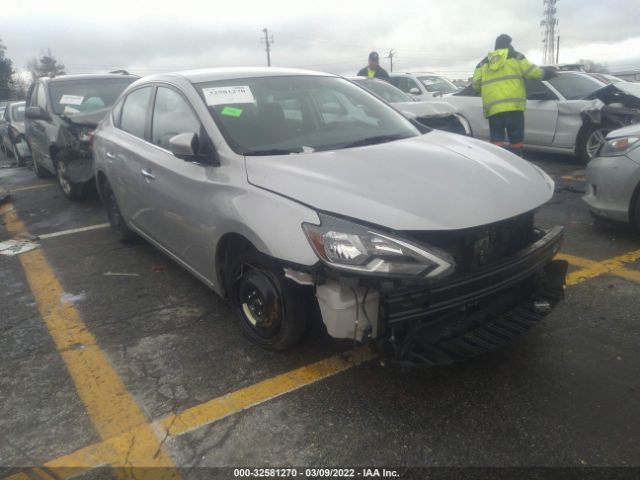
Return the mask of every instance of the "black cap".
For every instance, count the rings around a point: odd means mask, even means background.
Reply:
[[[501,34],[496,38],[495,45],[495,49],[503,49],[507,48],[511,45],[512,39],[509,35],[505,34]]]
[[[372,51],[369,55],[368,59],[371,61],[374,61],[379,62],[379,55],[376,51]]]

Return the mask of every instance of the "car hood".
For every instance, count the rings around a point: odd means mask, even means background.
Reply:
[[[473,227],[509,218],[537,208],[552,197],[554,186],[553,181],[541,170],[528,162],[488,143],[445,132],[432,131],[424,135],[377,145],[329,151],[278,156],[245,156],[248,179],[251,184],[295,200],[321,211],[329,212],[398,230],[447,230]]]
[[[631,136],[640,136],[640,123],[636,124],[630,125],[610,132],[607,136],[608,139],[619,138]]]
[[[600,100],[607,105],[614,103],[620,103],[626,107],[633,108],[640,108],[640,86],[629,82],[619,82],[614,84],[610,84],[593,92],[584,98],[587,100]]]
[[[457,108],[447,103],[434,101],[432,102],[403,102],[393,103],[393,106],[404,114],[408,111],[410,115],[415,115],[416,117],[431,118],[444,117],[453,115],[457,112]]]

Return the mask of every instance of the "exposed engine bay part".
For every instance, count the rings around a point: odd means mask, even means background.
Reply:
[[[352,339],[359,342],[364,342],[378,337],[379,331],[378,321],[379,313],[379,293],[372,289],[361,287],[354,288],[343,285],[338,280],[328,280],[326,283],[317,287],[316,293],[323,321],[329,334],[335,338],[341,338]]]
[[[290,279],[300,285],[306,285],[310,286],[315,284],[314,283],[313,277],[310,273],[304,272],[290,268],[284,268],[285,277]]]

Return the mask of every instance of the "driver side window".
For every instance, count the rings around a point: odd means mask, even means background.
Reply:
[[[176,135],[183,133],[195,133],[200,134],[201,124],[189,105],[181,95],[172,89],[164,87],[158,87],[153,113],[151,141],[156,145],[167,150],[170,150],[169,140]]]
[[[543,98],[550,99],[555,99],[556,97],[554,93],[545,85],[539,80],[525,79],[525,84],[527,95],[527,100],[539,100]]]

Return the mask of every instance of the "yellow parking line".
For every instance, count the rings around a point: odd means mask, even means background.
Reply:
[[[622,277],[629,280],[640,283],[640,272],[624,268],[626,264],[634,262],[640,258],[640,250],[635,250],[616,257],[599,262],[595,262],[577,257],[564,254],[559,254],[558,258],[564,258],[571,264],[583,267],[583,269],[567,274],[567,285],[574,285],[593,278],[606,274],[610,274]]]
[[[56,185],[56,183],[43,183],[45,184],[40,184],[21,187],[11,188],[8,190],[12,193],[15,192],[26,191],[36,189],[45,188]]]
[[[175,415],[169,415],[151,424],[152,429],[168,436],[179,436],[195,429],[215,422],[244,410],[250,408],[350,369],[377,357],[368,347],[360,347],[299,368],[197,405]],[[123,459],[123,454],[135,440],[143,434],[139,431],[150,426],[142,425],[129,431],[88,446],[66,455],[47,462],[44,466],[53,470],[63,478],[69,478],[83,471],[107,463],[118,466],[117,459]],[[138,460],[147,458],[151,451],[144,450],[129,456],[130,464],[139,466]]]
[[[181,412],[161,419],[158,423],[171,435],[180,435],[189,431],[214,422],[246,409],[316,382],[344,371],[376,357],[368,347],[361,347],[349,352],[345,355],[337,355],[326,359],[288,372],[214,399]]]
[[[136,466],[174,467],[171,459],[161,444],[157,434],[148,423],[142,412],[107,358],[71,303],[62,304],[60,299],[64,292],[41,250],[32,250],[19,257],[42,318],[56,346],[66,365],[78,393],[86,408],[97,433],[104,439],[114,437],[137,427],[135,440],[126,445],[115,444],[114,455],[102,460],[110,464],[117,465],[131,464]],[[4,217],[6,230],[14,236],[26,232],[26,228],[11,205],[7,204],[0,211]],[[159,469],[155,478],[179,478],[175,468]]]

